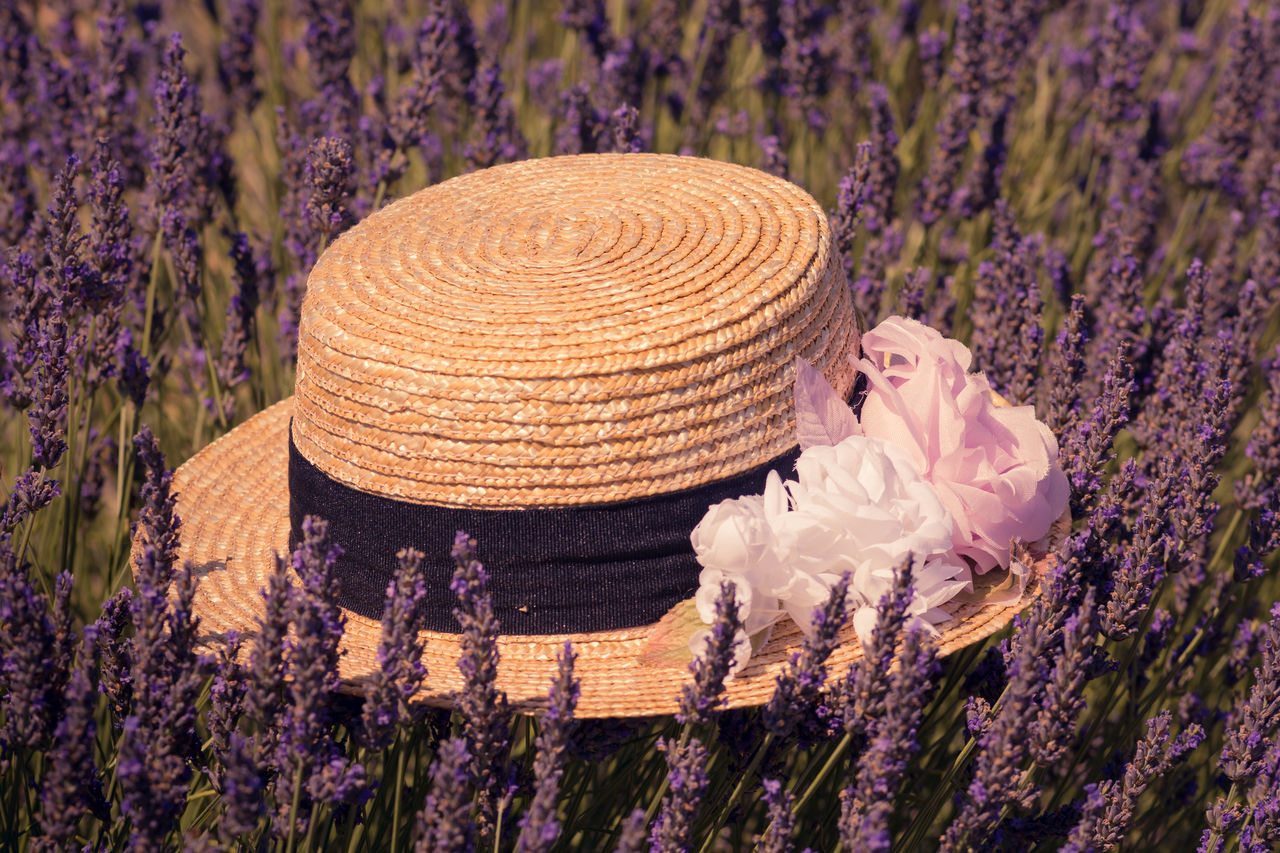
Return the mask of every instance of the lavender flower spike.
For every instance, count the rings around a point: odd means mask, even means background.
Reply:
[[[49,850],[62,849],[71,839],[82,816],[89,812],[105,822],[109,816],[109,810],[101,789],[101,781],[93,756],[96,726],[94,715],[97,697],[97,675],[99,662],[95,626],[88,626],[85,631],[78,661],[67,686],[63,715],[55,729],[54,740],[40,785],[39,835],[33,838],[32,849]]]
[[[309,190],[306,202],[307,215],[313,223],[322,243],[327,244],[352,224],[352,214],[349,208],[350,200],[354,194],[355,165],[353,148],[345,138],[331,136],[316,140],[308,151],[304,172]]]
[[[792,812],[794,805],[794,798],[790,792],[785,790],[781,781],[765,778],[762,782],[765,802],[768,806],[768,821],[766,831],[759,840],[757,850],[761,853],[792,853],[794,846],[791,837],[794,825],[794,816]]]
[[[521,831],[515,848],[518,853],[546,853],[559,835],[560,826],[556,818],[556,805],[564,766],[566,749],[579,692],[579,681],[572,676],[576,656],[567,641],[558,659],[558,673],[552,682],[547,711],[540,720],[541,726],[537,739],[537,756],[534,763],[536,789],[533,800],[520,823]]]
[[[290,597],[289,609],[297,636],[289,663],[292,678],[287,687],[288,699],[276,755],[280,771],[277,786],[278,817],[283,832],[305,830],[311,816],[311,801],[324,802],[338,808],[360,802],[367,792],[363,768],[345,756],[345,751],[336,741],[332,727],[332,696],[339,690],[339,647],[346,619],[336,602],[337,584],[332,570],[342,550],[329,540],[327,522],[309,515],[302,522],[303,539],[293,554],[293,567],[302,584]],[[306,798],[295,794],[293,786],[299,782],[305,787]],[[291,814],[293,800],[299,800],[300,812]]]
[[[415,849],[419,853],[470,853],[475,850],[475,827],[471,819],[471,801],[472,779],[467,769],[472,759],[462,738],[451,738],[440,744],[430,772],[431,786],[417,818],[418,837]]]
[[[683,744],[674,739],[660,739],[657,747],[667,754],[669,791],[663,799],[661,811],[652,829],[650,840],[653,853],[686,853],[691,845],[693,826],[701,800],[709,782],[706,772],[707,751],[697,738],[691,738]]]
[[[937,668],[936,650],[922,631],[912,630],[904,639],[898,670],[892,674],[883,714],[870,722],[870,742],[867,750],[859,760],[855,781],[842,795],[841,838],[844,849],[887,853],[891,846],[889,822],[893,809],[893,801],[911,759],[919,748],[917,736]]]
[[[704,651],[691,662],[689,668],[694,677],[693,683],[682,686],[678,720],[685,725],[700,725],[708,723],[723,701],[724,683],[736,658],[737,650],[745,640],[741,635],[741,623],[735,593],[735,584],[731,581],[723,581],[715,604],[716,614]]]
[[[1196,748],[1204,738],[1204,730],[1194,723],[1170,741],[1171,712],[1164,711],[1147,722],[1147,734],[1137,745],[1132,759],[1126,764],[1122,778],[1085,786],[1086,797],[1080,821],[1070,833],[1066,844],[1060,849],[1066,853],[1085,853],[1089,851],[1114,849],[1123,838],[1139,798],[1154,779],[1165,773],[1188,752]]]
[[[487,576],[482,565],[474,556],[475,543],[462,531],[457,532],[451,554],[457,566],[451,586],[460,601],[453,614],[462,627],[461,650],[458,665],[463,675],[465,688],[456,699],[464,720],[464,730],[472,775],[479,799],[478,823],[482,834],[487,835],[494,830],[500,799],[506,796],[510,717],[506,694],[495,686],[499,656],[496,640],[499,629],[486,588]]]
[[[827,602],[813,612],[813,633],[805,637],[801,651],[795,653],[778,679],[776,689],[763,711],[763,719],[767,729],[779,737],[786,737],[799,729],[803,740],[826,735],[830,711],[819,704],[827,675],[825,662],[839,642],[839,633],[847,619],[846,600],[850,576],[846,573],[832,589]]]
[[[371,687],[366,695],[363,712],[363,734],[366,745],[372,750],[381,751],[390,744],[397,726],[412,720],[415,714],[409,705],[427,673],[422,662],[423,644],[418,635],[423,629],[423,615],[418,605],[426,593],[426,585],[421,573],[422,553],[411,547],[398,552],[398,565],[395,578],[388,587],[378,654],[380,669],[374,673]]]
[[[134,438],[134,445],[144,472],[144,480],[141,490],[143,504],[137,524],[142,528],[142,542],[155,548],[155,574],[140,579],[158,589],[167,589],[176,559],[181,522],[175,513],[176,495],[171,494],[172,470],[165,468],[165,458],[160,450],[158,441],[148,426],[144,424]]]

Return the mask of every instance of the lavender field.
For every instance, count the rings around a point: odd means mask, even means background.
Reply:
[[[1280,850],[1280,80],[1280,8],[1247,0],[570,0],[550,2],[256,0],[0,2],[0,714],[0,850],[1027,851]],[[326,528],[317,523],[263,591],[259,629],[214,646],[198,643],[194,570],[175,558],[183,530],[170,487],[172,468],[293,390],[300,310],[309,269],[338,234],[391,201],[456,175],[523,158],[595,152],[682,153],[749,165],[800,184],[826,208],[857,307],[868,322],[905,314],[966,343],[995,390],[1016,405],[1031,405],[1058,439],[1073,523],[1036,595],[1006,631],[944,657],[907,623],[908,573],[881,602],[866,656],[846,671],[825,665],[834,634],[850,618],[837,595],[766,706],[725,711],[719,700],[730,649],[696,669],[674,718],[575,719],[574,654],[566,650],[542,715],[515,715],[494,685],[494,625],[483,584],[484,543],[454,545],[467,687],[453,712],[413,701],[424,677],[413,609],[423,593],[410,557],[388,601],[380,671],[363,697],[342,692],[335,669],[343,613],[332,603]],[[724,606],[717,630],[733,635],[734,610]]]

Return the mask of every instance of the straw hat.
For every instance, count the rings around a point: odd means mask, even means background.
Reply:
[[[559,648],[569,639],[579,654],[580,717],[671,714],[688,675],[688,634],[674,615],[699,584],[687,535],[709,504],[758,490],[771,466],[784,474],[794,459],[793,360],[802,355],[844,396],[852,390],[860,330],[822,208],[797,186],[752,169],[700,159],[659,155],[588,155],[519,162],[462,176],[416,193],[372,215],[330,246],[311,272],[300,324],[296,394],[248,420],[182,465],[173,480],[183,525],[180,557],[200,570],[196,609],[205,642],[214,643],[229,630],[254,633],[274,553],[289,551],[291,526],[307,511],[325,517],[352,561],[342,579],[347,622],[340,676],[353,693],[377,665],[382,597],[397,550],[411,545],[429,554],[428,585],[439,592],[426,641],[427,702],[444,706],[462,686],[448,588],[452,534],[462,528],[475,536],[502,627],[499,685],[519,710],[542,706]],[[727,690],[731,707],[763,703],[802,634],[785,620]],[[1006,624],[1018,608],[953,602],[941,642],[944,653],[984,638]],[[861,654],[852,632],[831,661],[839,670]],[[434,530],[439,541],[414,541]]]

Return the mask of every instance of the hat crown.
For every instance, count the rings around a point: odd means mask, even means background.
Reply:
[[[798,354],[817,366],[842,395],[852,386],[858,333],[854,312],[824,213],[808,193],[781,179],[728,163],[665,155],[581,155],[518,162],[458,177],[399,200],[364,220],[330,246],[311,273],[301,319],[293,437],[301,455],[327,475],[359,490],[410,502],[498,509],[595,504],[672,492],[730,477],[779,456],[795,445],[791,365]]]

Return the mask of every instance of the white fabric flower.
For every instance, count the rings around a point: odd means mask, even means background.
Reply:
[[[887,442],[853,434],[834,446],[813,446],[803,451],[797,463],[797,479],[784,482],[775,472],[769,476],[764,494],[729,500],[713,506],[691,535],[695,553],[703,568],[696,602],[700,617],[709,624],[714,618],[714,605],[721,580],[734,580],[746,633],[755,634],[787,613],[808,634],[814,609],[825,603],[834,584],[847,572],[850,576],[849,606],[856,614],[863,607],[874,607],[893,583],[893,570],[911,553],[924,560],[925,556],[945,554],[951,547],[952,518],[931,485],[924,480],[907,452]],[[969,584],[968,568],[962,560],[935,558],[918,567],[911,613],[926,623],[948,618],[936,608]]]

